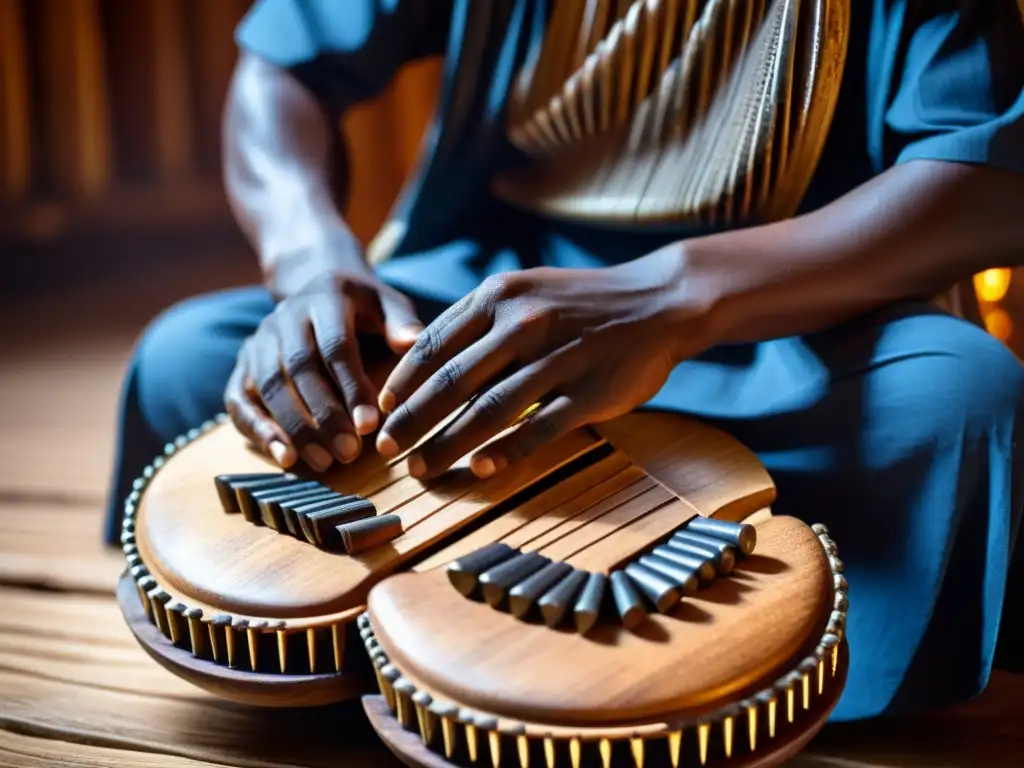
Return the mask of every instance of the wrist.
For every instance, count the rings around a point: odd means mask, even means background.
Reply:
[[[264,253],[262,261],[266,285],[277,298],[284,298],[302,290],[313,282],[341,273],[354,274],[371,274],[372,270],[366,263],[361,245],[352,232],[342,224],[309,233],[299,241],[292,240],[287,246],[283,245]]]
[[[658,262],[664,287],[664,298],[663,302],[666,337],[672,340],[672,355],[674,362],[678,364],[726,340],[733,320],[730,316],[732,305],[728,299],[723,270],[698,249],[687,242],[679,241],[659,250],[654,255]]]

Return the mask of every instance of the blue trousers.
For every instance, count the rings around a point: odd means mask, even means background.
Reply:
[[[1019,566],[1010,567],[1021,516],[1021,453],[1018,449],[1024,370],[1016,358],[983,331],[922,303],[893,307],[816,335],[715,349],[678,367],[651,405],[701,416],[738,438],[755,451],[778,484],[777,512],[828,525],[839,546],[850,584],[848,630],[853,656],[848,686],[832,718],[837,721],[904,713],[960,702],[979,693],[987,683],[1002,632],[1002,648],[1022,647],[1023,634],[1014,608],[1020,605]],[[135,477],[168,441],[222,410],[222,393],[240,345],[272,308],[270,296],[259,287],[197,297],[174,307],[153,322],[138,342],[125,383],[119,453],[113,483],[108,536],[114,536],[121,502]],[[459,272],[428,271],[438,288],[425,291],[436,300],[443,289],[460,294]],[[405,291],[415,287],[409,272],[386,275]],[[423,301],[424,320],[436,311],[438,303]]]

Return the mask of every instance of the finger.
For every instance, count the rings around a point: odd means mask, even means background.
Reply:
[[[331,464],[331,457],[326,451],[315,444],[316,436],[311,415],[306,410],[283,363],[281,342],[278,336],[278,323],[273,316],[265,321],[266,325],[258,334],[258,339],[252,346],[251,357],[254,385],[267,412],[287,437],[288,441],[312,469],[321,471]],[[296,366],[300,361],[293,360],[291,365]]]
[[[280,466],[287,469],[294,465],[298,457],[287,437],[260,404],[252,384],[246,373],[248,369],[246,362],[247,353],[244,349],[239,360],[229,379],[224,392],[224,408],[238,431],[254,444],[263,453],[269,456]]]
[[[385,412],[390,412],[407,399],[429,376],[433,375],[444,362],[463,350],[488,330],[491,322],[489,314],[480,303],[475,302],[471,294],[448,309],[420,333],[416,341],[399,361],[382,388],[379,400],[380,407]]]
[[[569,396],[561,395],[550,402],[541,406],[513,431],[479,450],[471,459],[470,466],[474,474],[482,478],[488,477],[515,463],[523,460],[543,446],[551,443],[587,423],[587,409]]]
[[[412,302],[405,296],[399,292],[389,287],[381,288],[380,295],[381,308],[383,313],[385,337],[388,346],[397,354],[405,353],[413,345],[424,328],[416,313]]]
[[[360,352],[355,328],[358,306],[352,302],[325,302],[313,311],[313,331],[320,356],[339,388],[348,415],[346,429],[338,437],[338,451],[345,451],[346,461],[356,458],[361,448],[360,436],[372,432],[380,422],[376,404],[376,391],[366,372]]]
[[[475,394],[502,372],[515,358],[513,346],[504,335],[492,331],[481,340],[441,365],[439,369],[388,416],[378,436],[378,451],[388,459],[412,447],[447,417],[469,401]]]
[[[329,375],[323,370],[321,352],[315,339],[312,320],[306,317],[295,317],[279,324],[279,334],[284,368],[305,410],[311,418],[314,434],[313,442],[303,448],[303,456],[313,469],[322,471],[333,463],[332,452],[338,460],[345,462],[352,460],[358,453],[359,445],[348,410],[331,385]]]
[[[414,477],[435,477],[448,469],[457,461],[501,433],[511,425],[532,405],[551,392],[560,378],[559,367],[549,359],[524,368],[483,391],[456,419],[437,434],[430,437],[409,459],[409,473]]]

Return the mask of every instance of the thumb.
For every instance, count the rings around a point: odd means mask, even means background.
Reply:
[[[413,345],[424,328],[423,324],[419,320],[411,303],[405,296],[388,294],[381,297],[384,320],[384,327],[386,341],[390,349],[397,354],[401,354],[405,352]]]

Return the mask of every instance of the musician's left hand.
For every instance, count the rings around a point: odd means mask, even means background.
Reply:
[[[377,451],[389,459],[412,447],[441,421],[476,395],[474,402],[452,422],[409,457],[409,472],[416,477],[434,477],[474,450],[470,465],[477,476],[487,477],[575,428],[613,418],[643,404],[657,393],[676,364],[711,345],[709,313],[684,280],[677,245],[618,266],[588,270],[540,268],[505,274],[488,280],[430,324],[392,372],[379,397],[382,411],[389,413],[377,438]],[[542,404],[518,429],[481,448],[534,403]]]

